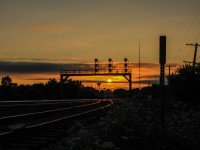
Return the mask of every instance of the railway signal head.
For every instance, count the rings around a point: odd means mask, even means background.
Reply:
[[[111,64],[112,60],[111,58],[107,59],[109,60],[108,69],[109,73],[113,72],[112,71],[112,62]]]
[[[166,36],[160,36],[160,64],[165,64],[166,62]]]
[[[98,59],[96,57],[95,62],[95,75],[97,71],[98,73]]]

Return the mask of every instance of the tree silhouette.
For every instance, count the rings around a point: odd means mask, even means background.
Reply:
[[[1,83],[2,85],[0,87],[0,98],[3,99],[13,99],[16,93],[17,84],[16,83],[12,83],[12,79],[8,76],[4,76],[6,77],[2,77]]]
[[[121,89],[115,89],[113,92],[114,96],[118,98],[121,98],[128,97],[128,93],[129,94],[127,90],[123,89],[119,88]]]
[[[156,99],[157,98],[158,98],[160,94],[160,90],[159,85],[155,84],[152,84],[152,86],[143,87],[140,91],[140,95],[141,94],[144,96],[152,95],[152,97]]]
[[[72,81],[71,79],[64,82],[64,97],[69,98],[80,98],[80,94],[83,87],[82,82],[78,81]]]
[[[169,91],[175,95],[179,100],[190,101],[197,101],[200,97],[199,88],[200,90],[200,66],[198,63],[195,67],[193,71],[193,67],[190,65],[185,64],[177,69],[175,73],[167,77],[168,81]]]
[[[1,83],[3,87],[4,86],[5,87],[12,86],[12,80],[9,76],[5,76],[6,77],[2,77]]]
[[[60,86],[59,82],[56,81],[56,79],[49,79],[49,80],[45,85],[45,92],[48,98],[49,99],[50,98],[54,98],[52,99],[57,98],[58,98],[60,94]]]
[[[10,100],[29,99],[33,99],[31,100],[38,99],[58,99],[60,98],[61,88],[60,82],[56,81],[56,79],[49,79],[46,84],[42,83],[35,83],[31,85],[18,85],[14,83],[12,83],[12,79],[8,76],[4,76],[6,77],[2,77],[0,88],[0,99],[3,100]],[[98,91],[94,90],[89,90],[82,85],[82,82],[78,81],[72,81],[71,79],[69,80],[64,81],[64,94],[65,98],[94,98],[98,97]]]

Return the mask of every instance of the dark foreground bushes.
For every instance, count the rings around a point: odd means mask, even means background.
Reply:
[[[145,100],[122,99],[120,100],[115,100],[115,105],[108,111],[107,116],[96,119],[88,124],[83,121],[78,122],[72,127],[68,130],[67,137],[60,141],[59,144],[48,147],[49,150],[53,149],[62,150],[67,149],[74,150],[78,149],[85,150],[111,150],[164,150],[186,150],[190,149],[193,150],[198,149],[200,142],[200,113],[195,111],[186,104],[182,102],[176,102],[170,106],[167,106],[166,111],[166,125],[165,129],[161,129],[159,122],[159,104],[157,100]]]

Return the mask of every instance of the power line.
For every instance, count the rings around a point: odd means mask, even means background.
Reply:
[[[198,60],[200,57],[200,56],[196,59],[197,62]]]
[[[197,37],[197,32],[195,32],[199,30],[198,29],[200,22],[200,18],[198,18],[198,19],[195,26],[194,27],[193,33],[192,34],[192,38],[194,38],[196,39],[192,39],[195,40],[199,37]],[[196,37],[197,38],[195,38],[195,37]]]
[[[200,9],[200,5],[199,5],[196,10],[194,15],[192,19],[192,21],[188,29],[188,31],[186,35],[186,37],[188,37],[186,41],[185,42],[189,41],[194,40],[193,37],[194,39],[194,35],[197,29],[198,25],[200,21],[199,15],[198,14]]]
[[[197,26],[198,27],[200,21],[199,19],[200,5],[198,5],[196,9],[193,13],[193,16],[191,17],[192,19],[186,31],[186,33],[183,39],[183,43],[187,43],[187,42],[192,40],[190,39],[197,41],[199,36],[200,36],[200,31],[194,38],[194,34],[197,30]],[[178,51],[182,58],[182,59],[186,59],[187,56],[188,58],[189,50],[185,51],[185,48],[187,47],[182,47],[181,45],[181,47]],[[185,52],[184,56],[182,55],[184,51],[184,54]]]
[[[197,35],[197,37],[195,41],[198,41],[200,37],[200,31]]]

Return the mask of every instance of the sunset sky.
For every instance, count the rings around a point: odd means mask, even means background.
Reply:
[[[21,83],[31,83],[43,81],[49,78],[57,78],[59,81],[59,69],[84,69],[90,68],[96,58],[103,63],[107,62],[108,58],[112,58],[114,62],[122,62],[126,56],[130,64],[129,68],[132,69],[134,86],[137,87],[138,73],[138,58],[139,42],[140,40],[141,60],[141,80],[148,84],[149,76],[153,83],[158,80],[159,66],[159,35],[167,35],[167,64],[181,64],[185,61],[193,61],[194,47],[186,46],[185,43],[200,43],[200,0],[104,0],[0,0],[0,77],[7,75],[12,77],[14,82]],[[107,81],[108,78],[102,78],[97,80]],[[200,60],[199,56],[200,52],[198,52],[197,57],[198,61]],[[107,87],[114,87],[111,82]],[[94,78],[87,78],[88,81]],[[122,80],[118,78],[115,80]]]

